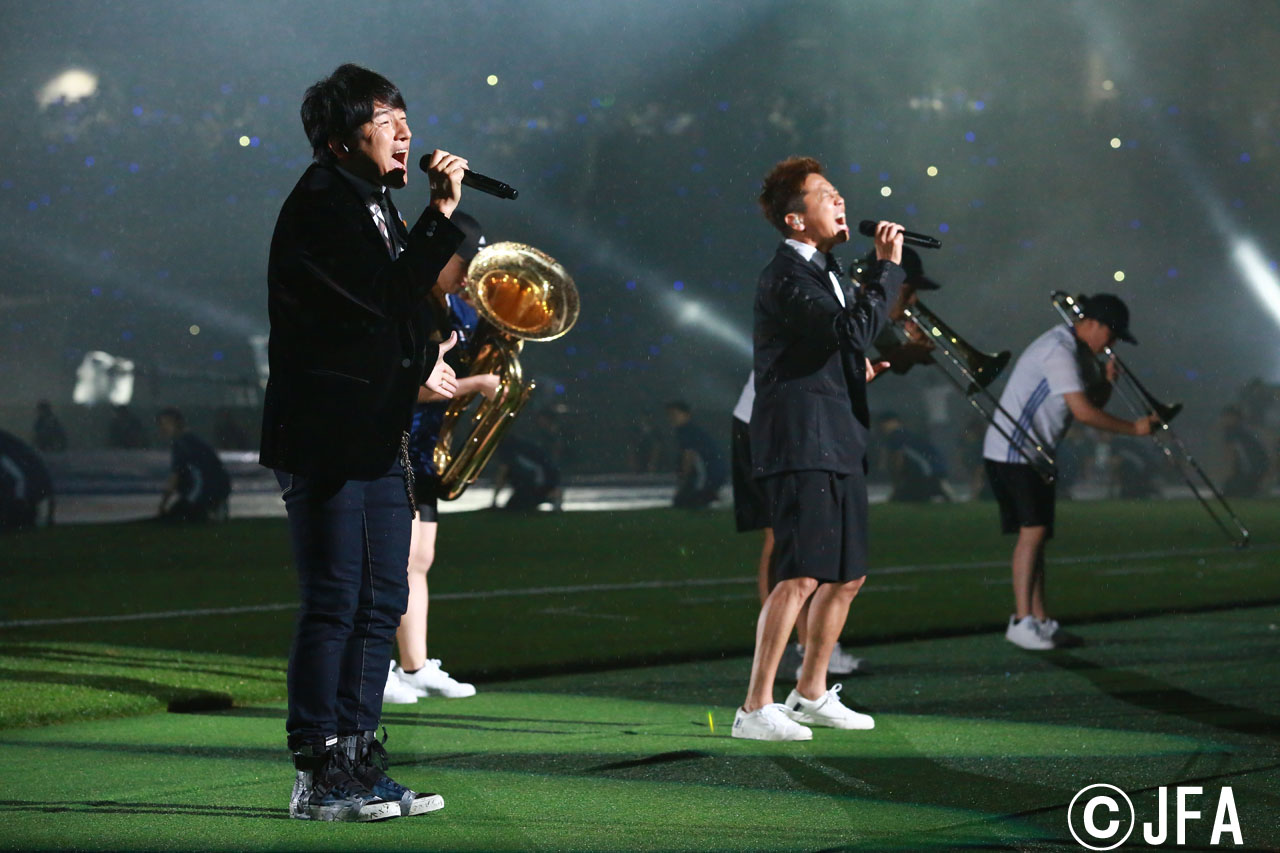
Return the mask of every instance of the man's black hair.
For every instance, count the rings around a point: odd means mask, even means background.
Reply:
[[[360,125],[372,120],[375,102],[385,103],[396,109],[405,109],[405,103],[399,89],[382,75],[350,63],[340,66],[328,77],[312,85],[305,93],[300,112],[304,130],[312,146],[315,159],[320,162],[333,163],[336,159],[327,145],[331,139],[348,140]]]

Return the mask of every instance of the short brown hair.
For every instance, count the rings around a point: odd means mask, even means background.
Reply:
[[[810,157],[791,157],[775,165],[763,180],[759,203],[766,219],[785,236],[791,231],[785,221],[786,214],[803,211],[803,185],[809,174],[822,174],[823,168],[820,162]]]

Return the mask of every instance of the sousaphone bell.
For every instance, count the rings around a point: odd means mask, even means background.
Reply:
[[[579,296],[572,278],[557,261],[534,247],[512,242],[500,242],[481,249],[470,263],[464,291],[483,321],[471,348],[470,375],[493,373],[499,377],[499,385],[492,400],[482,398],[472,411],[473,394],[453,399],[446,411],[433,457],[441,482],[441,499],[454,500],[478,477],[502,438],[535,389],[535,381],[524,382],[519,355],[525,341],[551,341],[571,330],[579,315]]]

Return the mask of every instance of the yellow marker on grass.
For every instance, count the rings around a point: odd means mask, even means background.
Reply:
[[[714,734],[714,722],[712,712],[708,710],[708,721],[710,729],[711,734]]]

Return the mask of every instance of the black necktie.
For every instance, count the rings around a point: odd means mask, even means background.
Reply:
[[[389,194],[384,192],[381,199],[381,204],[385,217],[391,244],[391,250],[393,257],[397,257],[403,251],[404,245],[399,231],[400,221],[398,212],[391,201]]]
[[[838,279],[842,279],[843,277],[840,263],[833,253],[829,252],[825,254],[827,269],[835,274]]]
[[[837,297],[845,307],[849,304],[848,291],[845,280],[841,271],[841,266],[838,260],[833,253],[829,252],[824,255],[826,262],[826,270],[835,276],[834,286],[839,290]]]

